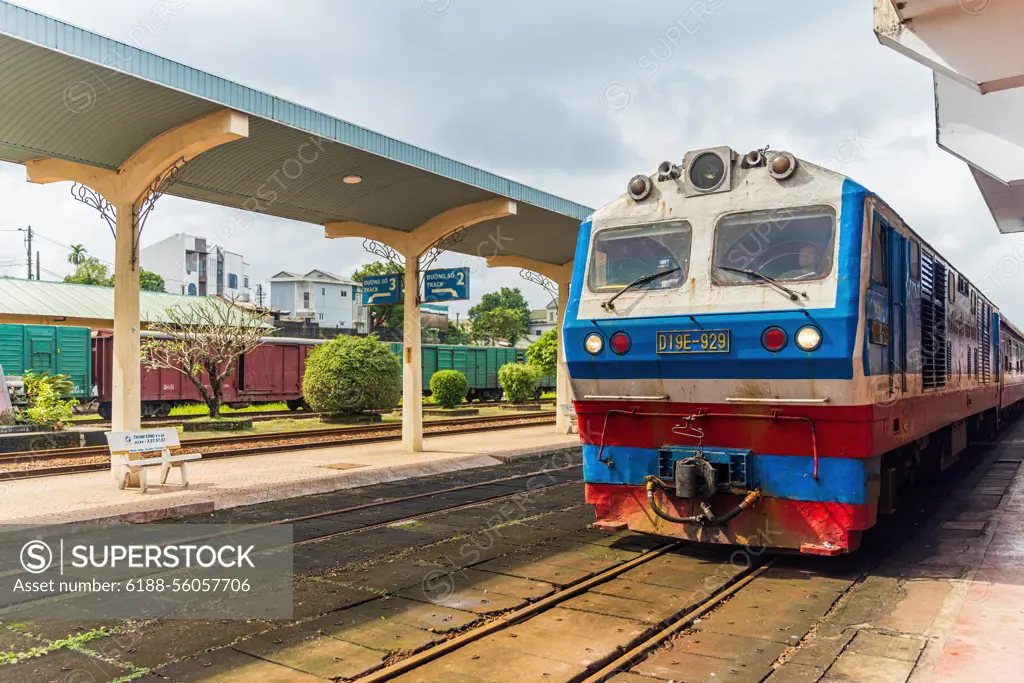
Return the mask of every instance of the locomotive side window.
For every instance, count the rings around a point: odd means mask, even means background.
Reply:
[[[593,246],[588,281],[590,290],[594,292],[617,290],[643,277],[676,269],[672,274],[653,280],[641,288],[649,289],[677,288],[687,278],[693,229],[687,221],[674,221],[669,222],[603,230],[596,235]]]
[[[748,284],[755,281],[740,271],[751,271],[778,280],[811,280],[825,278],[832,270],[835,233],[835,213],[830,207],[806,207],[794,209],[750,212],[728,215],[719,220],[716,228],[713,277],[717,283]]]
[[[886,247],[887,243],[887,226],[878,220],[874,221],[872,233],[871,262],[871,279],[878,284],[884,285],[888,285],[887,251]]]
[[[916,241],[912,240],[910,242],[910,276],[913,281],[920,281],[920,246]]]

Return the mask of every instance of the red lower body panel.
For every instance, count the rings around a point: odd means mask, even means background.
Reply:
[[[805,552],[827,554],[855,551],[859,545],[862,531],[874,526],[877,514],[877,502],[862,505],[827,502],[810,502],[770,498],[764,498],[722,527],[708,527],[670,522],[657,516],[649,507],[645,491],[642,487],[601,484],[586,484],[586,501],[595,506],[597,519],[607,526],[625,525],[633,531],[706,543],[726,544],[760,549],[767,548],[801,549]],[[688,516],[700,512],[698,507],[660,492],[657,501],[663,511],[676,516]],[[717,494],[709,501],[716,514],[723,514],[742,502],[742,496]]]

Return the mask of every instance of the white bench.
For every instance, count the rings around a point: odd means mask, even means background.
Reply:
[[[566,434],[571,434],[578,433],[578,420],[574,404],[571,403],[566,405],[560,405],[562,416],[565,421],[564,425]]]
[[[201,454],[175,454],[181,447],[177,431],[172,428],[143,431],[121,432],[108,432],[106,436],[111,454],[114,473],[120,490],[130,486],[132,474],[138,476],[139,486],[142,492],[147,492],[146,468],[161,465],[161,484],[165,485],[171,468],[179,469],[182,489],[188,487],[188,471],[187,462],[201,458]],[[159,456],[143,457],[144,453],[160,452]]]

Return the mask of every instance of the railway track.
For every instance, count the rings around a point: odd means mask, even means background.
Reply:
[[[594,591],[617,579],[629,580],[634,573],[647,570],[660,558],[671,558],[671,552],[682,547],[683,543],[673,542],[651,550],[633,559],[599,572],[588,578],[563,588],[541,599],[463,632],[430,648],[395,661],[384,667],[356,679],[354,683],[382,683],[401,677],[402,681],[416,681],[414,674],[422,669],[424,680],[441,680],[437,661],[454,654],[471,644],[493,636],[512,627],[525,623],[563,604],[590,594],[599,599],[608,597]],[[607,657],[581,671],[570,680],[598,683],[625,671],[725,601],[740,592],[773,566],[776,559],[738,571],[724,583],[708,589],[688,603],[678,605],[677,611],[667,619],[646,629],[622,647],[628,649],[620,656]],[[433,663],[435,668],[423,669]],[[493,666],[502,665],[496,661]]]
[[[323,429],[312,432],[281,432],[256,435],[214,437],[188,440],[183,443],[182,453],[201,453],[205,459],[276,453],[283,451],[314,449],[340,445],[353,445],[400,440],[402,427],[400,423]],[[0,455],[0,478],[17,479],[101,470],[109,467],[109,455],[106,447],[78,447]],[[554,416],[549,412],[534,412],[506,416],[461,418],[424,423],[424,434],[457,434],[506,429],[555,423]]]
[[[225,414],[224,417],[239,417],[251,419],[255,422],[266,421],[285,418],[299,420],[320,418],[320,412],[281,410],[279,411],[244,412]],[[183,416],[173,418],[142,418],[142,425],[152,428],[174,427],[193,420],[207,418],[206,414],[205,415]],[[110,427],[112,423],[108,420],[98,420],[87,417],[78,417],[69,421],[73,426],[90,427]],[[491,408],[504,406],[505,402],[480,402],[460,406],[466,408]],[[555,404],[555,399],[540,399],[529,404],[542,406]],[[433,408],[431,404],[424,404],[425,409]]]

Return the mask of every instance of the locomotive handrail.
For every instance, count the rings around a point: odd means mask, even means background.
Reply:
[[[631,400],[642,401],[667,401],[670,397],[666,395],[636,396],[618,395],[585,395],[584,400],[604,400],[627,401]]]
[[[816,398],[756,398],[734,397],[728,397],[724,400],[729,403],[769,404],[783,403],[798,404],[822,404],[830,402],[830,397]]]

